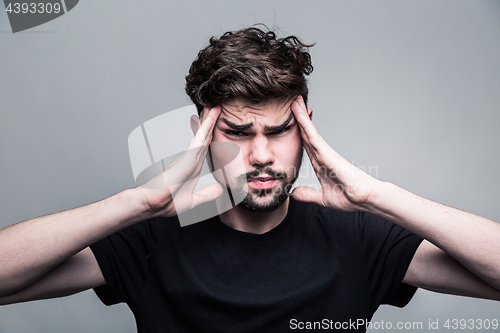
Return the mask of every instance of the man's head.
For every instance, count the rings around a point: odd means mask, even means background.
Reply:
[[[311,73],[313,69],[310,56],[306,49],[311,46],[304,44],[294,36],[278,39],[273,31],[266,32],[254,27],[234,32],[228,32],[218,39],[212,37],[209,45],[199,53],[186,78],[186,91],[197,107],[199,115],[206,108],[220,106],[221,112],[213,133],[213,142],[230,142],[238,145],[244,159],[246,172],[237,176],[239,187],[247,189],[248,195],[240,205],[253,211],[270,211],[275,209],[286,201],[287,193],[297,176],[302,156],[302,142],[299,128],[291,110],[291,105],[299,95],[307,102],[308,89],[305,76]],[[212,151],[214,161],[223,152]]]
[[[305,76],[310,74],[313,69],[308,47],[313,46],[304,44],[296,37],[277,38],[275,33],[271,31],[264,31],[255,27],[245,29],[233,32],[227,32],[219,38],[212,37],[208,46],[199,52],[197,58],[192,64],[186,79],[186,91],[200,113],[205,106],[211,107],[219,105],[230,100],[237,99],[253,104],[258,104],[272,99],[285,100],[290,100],[296,96],[301,95],[307,104],[308,90]]]

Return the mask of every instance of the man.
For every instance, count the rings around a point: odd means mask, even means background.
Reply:
[[[199,116],[192,119],[194,137],[185,154],[146,186],[124,191],[97,203],[67,211],[22,222],[0,231],[0,304],[63,296],[93,288],[106,305],[125,301],[134,313],[139,332],[192,331],[237,332],[281,332],[309,326],[313,329],[338,328],[365,331],[367,322],[382,302],[404,307],[418,287],[446,293],[500,300],[500,227],[496,222],[421,198],[394,185],[370,177],[337,154],[319,135],[312,122],[312,110],[306,107],[308,92],[305,77],[313,70],[307,46],[294,37],[279,39],[271,32],[250,28],[210,39],[210,45],[199,53],[186,78],[186,91],[198,108]],[[243,175],[228,169],[229,180],[217,177],[219,183],[194,192],[192,178],[197,176],[207,155],[213,164],[224,158],[224,150],[209,147],[211,142],[234,144],[239,147],[245,168]],[[233,179],[246,194],[241,204],[213,218],[181,228],[176,215],[218,198]],[[302,146],[308,154],[321,185],[320,191],[298,186],[290,196],[288,192],[296,177],[302,156]]]

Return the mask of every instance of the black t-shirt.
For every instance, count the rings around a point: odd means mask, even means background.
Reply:
[[[134,225],[108,237],[91,246],[108,285],[96,288],[96,293],[106,305],[125,301],[134,313],[139,332],[284,332],[308,323],[320,322],[324,325],[370,319],[380,304],[406,305],[417,289],[401,283],[410,262],[422,239],[406,230],[377,216],[361,212],[347,213],[326,209],[314,204],[291,201],[286,218],[275,228],[264,234],[253,234],[237,231],[222,223],[218,217],[181,228],[177,218],[156,218]],[[360,332],[366,331],[363,326],[358,328]]]

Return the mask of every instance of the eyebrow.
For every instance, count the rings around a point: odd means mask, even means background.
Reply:
[[[250,123],[239,125],[237,125],[224,118],[220,119],[228,126],[232,129],[234,130],[241,131],[247,130],[253,127],[253,125],[254,124]]]
[[[277,132],[281,131],[287,127],[293,118],[294,117],[292,111],[286,121],[279,125],[271,126],[264,126],[264,130],[270,132]]]
[[[287,120],[285,120],[282,124],[273,126],[264,126],[264,130],[267,132],[278,132],[286,128],[289,124],[293,118],[293,113],[290,113],[290,114]],[[242,131],[250,129],[253,127],[253,123],[249,123],[240,125],[235,124],[224,118],[220,119],[228,126],[232,129],[238,131]]]

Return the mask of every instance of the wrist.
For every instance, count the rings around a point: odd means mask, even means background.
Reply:
[[[365,202],[362,206],[360,210],[370,213],[379,215],[386,211],[387,200],[394,194],[398,187],[394,184],[389,182],[382,181],[378,181],[375,186],[372,187],[370,194]]]
[[[120,219],[120,229],[134,224],[145,220],[152,217],[153,214],[147,210],[147,206],[145,197],[140,187],[136,188],[128,189],[118,193],[110,198],[114,200],[118,203],[121,208],[124,215],[122,219]]]

